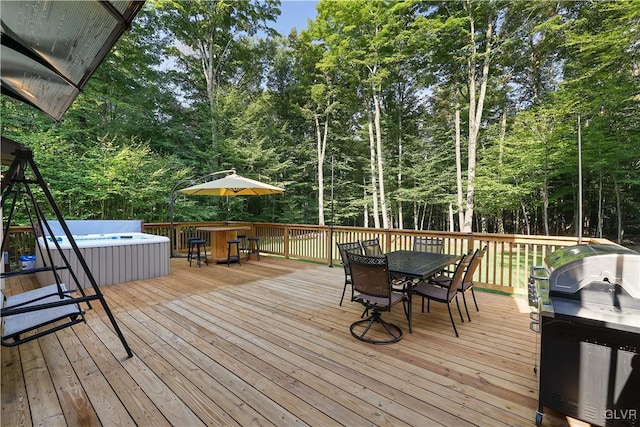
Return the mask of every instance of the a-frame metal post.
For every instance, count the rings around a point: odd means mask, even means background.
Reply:
[[[32,151],[25,149],[17,149],[14,154],[15,156],[14,160],[7,172],[6,179],[2,183],[2,192],[4,197],[4,191],[7,186],[22,180],[25,184],[29,183],[25,177],[24,173],[28,166],[31,170],[35,178],[35,183],[40,187],[66,236],[80,265],[87,277],[94,291],[95,295],[88,295],[78,299],[79,302],[87,302],[91,300],[99,300],[115,331],[127,353],[128,357],[132,357],[133,354],[106,301],[92,273],[76,243],[68,227],[47,186],[34,161]]]

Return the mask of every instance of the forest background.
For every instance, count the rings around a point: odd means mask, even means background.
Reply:
[[[231,220],[530,234],[575,235],[581,225],[585,234],[620,241],[640,236],[640,1],[617,1],[318,1],[316,18],[303,31],[282,35],[269,27],[279,14],[280,1],[184,1],[149,0],[61,121],[56,124],[44,114],[2,96],[1,133],[29,147],[66,219],[142,219],[146,222],[169,221],[170,194],[176,183],[234,167],[239,174],[285,187],[284,195],[230,198]],[[227,215],[226,199],[211,197],[180,197],[175,204],[175,221],[225,220]],[[578,216],[580,172],[583,180],[583,216]]]

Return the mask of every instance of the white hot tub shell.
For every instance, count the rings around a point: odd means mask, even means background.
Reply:
[[[98,285],[106,285],[163,276],[170,274],[170,238],[143,233],[127,232],[125,233],[91,234],[74,236],[75,241]],[[66,237],[55,237],[62,251],[69,261],[81,287],[85,288],[92,286],[86,274]],[[60,267],[65,265],[52,237],[46,237],[48,245],[51,250],[53,261],[49,260],[44,242],[44,237],[38,238],[39,249],[36,259],[36,268],[44,266],[43,255],[47,260],[47,265],[52,265]],[[42,285],[47,285],[55,282],[52,271],[36,273],[37,280]],[[75,289],[74,281],[71,277],[68,269],[57,270],[62,282],[66,283],[71,290]]]

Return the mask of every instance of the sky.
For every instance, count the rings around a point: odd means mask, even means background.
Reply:
[[[299,32],[302,30],[307,28],[307,20],[309,19],[314,20],[317,14],[316,9],[317,1],[311,0],[281,0],[281,14],[276,22],[272,27],[286,37],[290,32],[291,28],[295,26]]]

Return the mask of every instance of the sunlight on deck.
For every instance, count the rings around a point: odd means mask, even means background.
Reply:
[[[409,334],[402,308],[383,315],[404,330],[403,340],[393,345],[368,345],[352,338],[348,326],[360,317],[363,306],[346,301],[338,306],[344,282],[343,269],[264,256],[260,261],[243,262],[241,266],[213,265],[189,268],[185,259],[172,259],[170,276],[101,287],[135,355],[129,360],[100,307],[87,312],[87,322],[15,348],[2,348],[2,426],[29,425],[317,425],[510,426],[533,425],[537,403],[537,378],[533,371],[536,336],[529,329],[529,317],[525,299],[477,291],[479,313],[470,307],[472,322],[457,322],[460,338],[454,336],[445,305],[432,305],[430,313],[420,313],[420,303],[414,300],[413,333]],[[8,280],[9,292],[26,290],[36,283],[27,275]],[[546,412],[543,426],[565,426],[569,423],[561,416]]]

